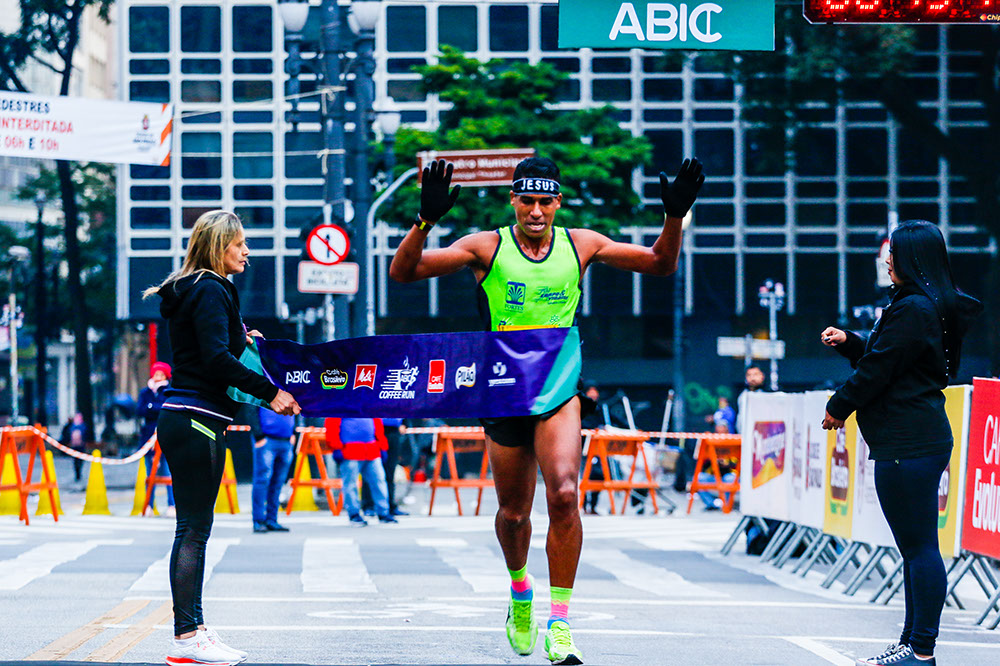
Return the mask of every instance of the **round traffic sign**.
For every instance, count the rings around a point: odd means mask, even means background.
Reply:
[[[313,261],[326,265],[333,265],[338,263],[346,257],[350,248],[350,240],[346,230],[334,224],[325,224],[316,227],[310,233],[306,242],[307,253]]]

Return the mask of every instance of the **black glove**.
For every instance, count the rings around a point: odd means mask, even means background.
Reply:
[[[457,199],[461,186],[456,184],[449,194],[449,188],[453,172],[453,164],[449,163],[442,159],[433,161],[422,171],[420,218],[428,222],[435,223],[441,219],[452,207]]]
[[[706,179],[702,173],[702,164],[695,158],[685,159],[672,183],[670,183],[668,177],[664,172],[660,172],[660,192],[665,212],[669,217],[683,218],[695,201],[699,190]]]

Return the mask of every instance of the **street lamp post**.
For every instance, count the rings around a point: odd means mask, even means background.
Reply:
[[[34,200],[38,213],[35,232],[35,301],[34,305],[36,349],[36,409],[35,420],[43,426],[47,426],[47,334],[48,330],[47,309],[47,293],[45,275],[44,231],[43,215],[46,202],[45,194],[39,191]]]
[[[782,283],[767,279],[759,289],[759,300],[761,307],[767,308],[769,313],[769,339],[773,341],[777,340],[777,312],[785,306],[785,290]],[[776,357],[772,354],[770,361],[770,387],[772,391],[778,391],[778,374]]]
[[[26,247],[17,245],[9,248],[9,288],[8,303],[4,308],[3,323],[8,325],[10,350],[11,418],[11,424],[16,425],[19,419],[19,388],[18,349],[17,332],[22,320],[21,313],[17,304],[16,291],[16,276],[17,264],[26,260],[30,257],[30,250]]]
[[[322,67],[315,73],[323,92],[323,126],[324,222],[345,226],[352,237],[352,244],[360,249],[365,273],[370,270],[367,248],[369,243],[366,221],[371,202],[368,138],[374,95],[372,77],[375,65],[373,57],[376,24],[381,13],[380,1],[356,0],[350,4],[349,14],[344,13],[336,0],[322,0],[320,7],[320,52]],[[342,42],[344,17],[357,36],[354,58],[346,64],[354,74],[354,95],[355,99],[352,177],[354,184],[352,200],[354,212],[351,225],[347,225],[345,210],[345,179],[347,168],[344,125],[345,115],[345,46]],[[299,85],[297,79],[303,67],[300,51],[301,34],[308,16],[308,2],[304,0],[279,0],[278,7],[285,26],[289,57],[287,70],[290,77],[293,111],[296,106]],[[367,295],[367,281],[361,279],[349,327],[349,334],[357,336],[366,334],[369,327],[366,311]],[[335,328],[333,298],[328,294],[325,304],[328,339],[332,339]]]

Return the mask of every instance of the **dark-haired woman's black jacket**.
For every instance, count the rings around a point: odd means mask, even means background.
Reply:
[[[897,292],[866,340],[858,334],[847,332],[847,341],[834,349],[850,360],[854,372],[829,400],[826,410],[832,417],[843,420],[856,411],[859,428],[870,449],[871,460],[886,460],[919,457],[951,452],[953,435],[946,415],[942,390],[948,383],[945,359],[942,322],[931,300],[922,293],[903,285]]]

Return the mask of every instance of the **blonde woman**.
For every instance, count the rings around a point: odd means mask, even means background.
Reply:
[[[167,320],[173,355],[173,374],[157,424],[158,440],[172,472],[177,524],[169,569],[174,614],[175,636],[166,664],[237,664],[247,659],[247,653],[227,647],[213,630],[205,627],[201,601],[206,546],[212,527],[214,507],[224,469],[226,430],[238,407],[225,393],[230,385],[267,402],[279,414],[299,414],[299,406],[291,395],[242,365],[238,359],[256,331],[247,332],[240,315],[238,293],[227,277],[245,271],[249,253],[240,219],[231,212],[218,210],[204,213],[195,223],[182,267],[158,285],[145,290],[144,297],[161,296],[160,314]]]

